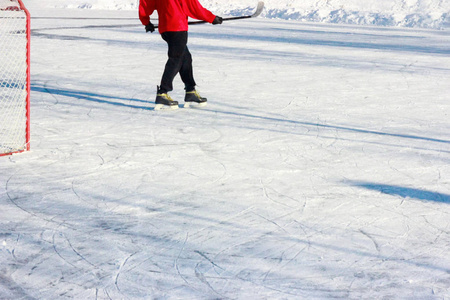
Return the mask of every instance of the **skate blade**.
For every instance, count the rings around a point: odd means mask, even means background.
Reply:
[[[185,102],[183,108],[190,108],[190,107],[194,108],[198,108],[205,107],[207,104],[207,102],[200,103],[194,102]]]
[[[174,110],[179,108],[179,106],[177,105],[168,105],[160,104],[156,104],[154,108],[154,110]]]

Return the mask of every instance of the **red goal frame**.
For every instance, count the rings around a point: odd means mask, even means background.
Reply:
[[[30,52],[30,43],[31,33],[30,18],[31,20],[30,14],[28,10],[23,3],[22,0],[15,0],[19,3],[20,10],[24,11],[26,18],[26,36],[27,42],[26,49],[27,47],[26,62],[27,66],[26,77],[26,90],[27,94],[26,99],[26,124],[25,141],[25,145],[24,149],[7,153],[0,153],[0,157],[14,154],[19,153],[30,150],[30,138],[31,140],[30,128],[30,76],[31,73],[30,70],[31,57]],[[17,10],[17,7],[13,6],[5,8],[5,10]]]

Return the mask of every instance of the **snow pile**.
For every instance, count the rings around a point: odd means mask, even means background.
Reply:
[[[433,28],[443,28],[450,26],[450,1],[422,0],[374,0],[370,1],[348,0],[325,0],[321,1],[313,0],[265,0],[266,8],[263,14],[264,17],[282,19],[332,23],[353,24],[387,26],[399,26]],[[227,8],[223,9],[224,5],[220,1],[214,0],[204,0],[205,3],[210,3],[219,10],[233,15],[239,11],[234,8],[230,8],[240,5],[242,9],[246,5],[250,6],[254,1],[231,0],[226,2]]]
[[[450,26],[450,1],[424,0],[370,0],[366,1],[352,0],[265,0],[266,7],[262,16],[268,18],[277,18],[282,19],[333,23],[390,26],[421,27],[426,28],[445,28]],[[55,0],[44,0],[51,7],[66,8],[130,10],[138,8],[139,0],[69,0],[64,2]],[[201,0],[202,4],[215,13],[225,15],[242,15],[242,10],[251,12],[256,4],[256,0]]]

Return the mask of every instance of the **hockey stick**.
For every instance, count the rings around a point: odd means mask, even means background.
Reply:
[[[142,26],[139,24],[118,24],[116,25],[90,25],[78,27],[71,27],[49,28],[35,29],[31,31],[46,30],[50,30],[54,29],[55,30],[63,29],[86,28],[114,28],[127,27]],[[121,20],[136,19],[134,18],[92,18],[72,17],[74,18],[66,17],[32,17],[32,19],[64,19],[87,20],[103,20],[101,19],[110,20]],[[234,20],[258,17],[261,13],[264,7],[264,1],[259,1],[255,12],[251,15],[242,16],[234,17],[227,17],[222,19],[223,21]],[[190,25],[203,24],[208,22],[205,21],[191,21],[187,23]],[[155,25],[155,29],[158,28],[158,25]]]
[[[226,17],[222,19],[223,21],[236,20],[249,18],[253,18],[258,17],[261,13],[264,7],[264,3],[263,1],[259,1],[255,12],[251,15],[242,16],[234,17]],[[187,23],[190,25],[194,25],[208,23],[205,21],[191,21]],[[158,28],[158,25],[155,25],[155,29]]]

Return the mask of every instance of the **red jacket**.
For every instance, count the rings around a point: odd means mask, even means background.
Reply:
[[[188,17],[212,23],[215,18],[215,15],[205,8],[196,0],[140,0],[139,13],[139,17],[143,25],[149,24],[150,20],[150,15],[157,9],[159,22],[158,25],[158,29],[160,33],[168,31],[188,31]]]

